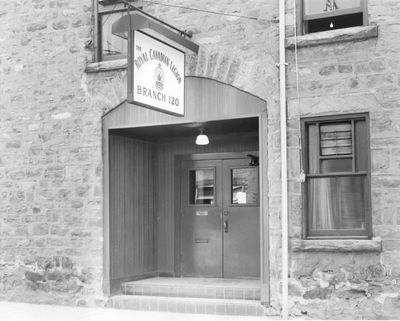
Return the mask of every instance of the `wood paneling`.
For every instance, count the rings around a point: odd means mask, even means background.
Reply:
[[[259,98],[230,86],[217,81],[203,78],[191,77],[185,77],[185,86],[185,117],[172,116],[161,112],[138,106],[133,105],[126,102],[122,104],[117,108],[109,112],[105,117],[105,125],[109,128],[140,127],[147,126],[169,124],[197,122],[257,116],[267,107],[265,102]]]
[[[156,265],[154,237],[154,203],[153,199],[154,191],[152,162],[153,156],[153,145],[145,142],[111,134],[109,138],[110,158],[109,156],[110,172],[110,246],[111,280],[133,277],[156,270]]]

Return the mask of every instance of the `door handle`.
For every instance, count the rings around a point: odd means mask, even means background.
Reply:
[[[224,220],[224,230],[226,234],[228,231],[228,220]]]

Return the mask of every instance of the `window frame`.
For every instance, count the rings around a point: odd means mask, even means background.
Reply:
[[[369,113],[352,113],[354,114],[330,115],[326,116],[306,117],[300,119],[301,123],[301,134],[302,162],[305,175],[305,180],[301,187],[302,197],[302,239],[372,239],[372,221],[371,198],[371,184],[370,127]],[[363,175],[365,178],[364,194],[365,192],[365,230],[334,230],[329,232],[319,232],[314,234],[309,232],[309,220],[310,214],[308,210],[309,206],[308,201],[308,189],[309,179],[315,178],[334,177],[358,177]],[[309,157],[308,126],[312,124],[323,123],[336,123],[346,121],[351,121],[352,125],[352,131],[354,134],[354,121],[361,120],[365,122],[366,138],[366,149],[365,153],[367,157],[367,171],[355,171],[356,151],[356,144],[354,139],[354,135],[352,135],[353,164],[352,168],[352,172],[335,172],[327,173],[309,174]],[[320,154],[317,159],[320,159]]]
[[[106,58],[102,57],[102,26],[100,25],[101,21],[101,15],[119,12],[127,11],[127,7],[123,2],[115,3],[111,3],[103,5],[99,4],[99,0],[94,0],[94,30],[93,41],[95,50],[94,51],[94,60],[97,62],[105,61],[109,61],[127,58],[127,54],[122,54],[111,57]],[[140,0],[136,0],[131,3],[139,8],[143,8],[142,2]]]
[[[336,11],[329,12],[317,14],[312,14],[307,16],[305,13],[305,8],[304,1],[308,0],[299,0],[296,10],[296,14],[298,18],[296,24],[297,22],[297,35],[303,35],[308,34],[308,26],[306,21],[324,18],[334,17],[338,16],[345,15],[362,12],[363,16],[363,26],[369,25],[368,20],[368,0],[360,0],[360,5],[358,8],[344,9]]]

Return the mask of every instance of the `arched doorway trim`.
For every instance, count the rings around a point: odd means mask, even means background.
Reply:
[[[110,131],[117,129],[145,127],[191,123],[195,123],[253,117],[258,117],[260,165],[260,218],[261,298],[262,302],[269,302],[269,231],[267,190],[268,186],[267,174],[268,170],[267,165],[267,109],[266,102],[258,97],[229,85],[212,79],[197,77],[187,77],[185,100],[186,109],[184,117],[177,117],[123,102],[103,116],[103,176],[104,206],[103,210],[104,220],[104,292],[109,295],[112,287],[112,278],[110,264],[110,171],[109,165],[110,155]]]

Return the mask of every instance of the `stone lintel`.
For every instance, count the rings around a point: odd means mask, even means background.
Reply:
[[[291,240],[290,244],[291,246],[291,251],[296,252],[382,252],[382,240],[379,238],[374,238],[370,240],[342,239],[337,239],[301,240]]]
[[[287,38],[285,45],[287,49],[295,49],[295,39],[297,42],[297,48],[301,47],[314,46],[324,44],[343,42],[347,41],[362,40],[373,38],[378,36],[378,27],[375,25],[371,26],[365,26],[346,28],[327,31],[321,32],[312,33],[300,36]]]
[[[86,65],[85,72],[88,73],[94,73],[108,71],[123,69],[127,69],[127,60],[125,57],[124,59],[120,59],[90,63]]]

